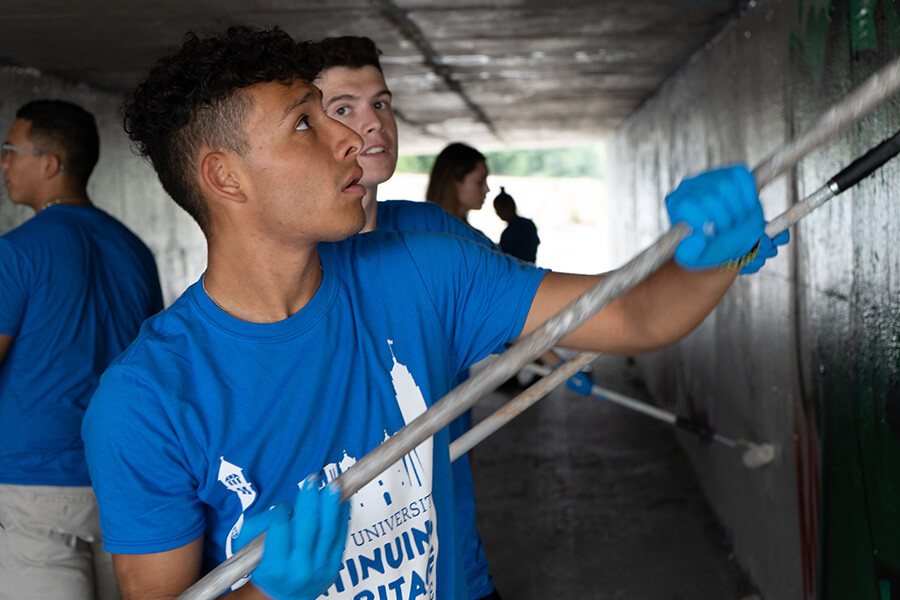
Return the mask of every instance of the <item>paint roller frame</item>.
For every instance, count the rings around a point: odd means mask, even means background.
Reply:
[[[639,254],[621,268],[613,272],[530,334],[511,347],[492,366],[457,387],[417,418],[370,452],[330,484],[340,487],[342,500],[349,498],[381,472],[477,402],[483,394],[495,388],[545,351],[551,348],[563,337],[659,267],[673,256],[677,244],[689,235],[691,229],[680,222],[650,247]],[[861,85],[822,115],[811,128],[775,152],[754,171],[758,187],[762,187],[778,175],[792,167],[804,156],[839,131],[862,116],[900,87],[900,58],[897,58],[871,76]],[[216,567],[178,596],[176,600],[210,600],[227,591],[233,584],[255,568],[262,556],[265,536],[263,532],[230,558]]]
[[[524,369],[539,374],[543,378],[455,440],[450,447],[451,462],[462,455],[548,394],[553,389],[598,358],[600,354],[583,352],[552,370],[537,364],[526,365]],[[900,152],[900,130],[855,160],[830,179],[824,186],[771,221],[766,230],[767,234],[774,237],[835,196],[850,188],[873,173]],[[592,389],[592,394],[678,427],[703,439],[711,440],[732,448],[741,447],[745,449],[742,458],[743,465],[751,469],[760,468],[773,462],[777,456],[777,446],[771,443],[756,443],[746,440],[729,438],[702,424],[595,385]]]

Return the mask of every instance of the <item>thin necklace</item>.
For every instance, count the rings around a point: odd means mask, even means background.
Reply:
[[[61,198],[47,201],[46,203],[42,205],[38,212],[40,212],[54,205],[61,204],[72,204],[81,203],[81,199],[77,198]]]
[[[208,290],[205,284],[205,275],[201,279],[201,286],[204,292],[214,305],[218,308],[223,312],[231,316],[231,315],[212,295]],[[318,265],[318,269],[321,274],[322,271],[322,266],[320,262]]]
[[[205,276],[201,280],[201,285],[203,290],[208,297],[216,307],[227,314],[229,314],[216,300],[210,293],[205,285]]]

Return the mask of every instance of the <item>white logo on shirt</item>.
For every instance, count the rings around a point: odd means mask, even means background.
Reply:
[[[436,515],[432,501],[433,439],[429,438],[355,493],[351,500],[351,518],[340,573],[322,597],[342,599],[426,598],[433,599],[436,593],[436,567],[438,552],[438,540],[436,532]],[[390,374],[395,396],[405,423],[410,423],[427,409],[425,400],[409,369],[397,361],[391,340],[387,340],[393,363]],[[255,501],[256,493],[251,483],[244,478],[241,469],[223,460],[219,480],[231,490],[238,494],[244,511]],[[322,471],[323,485],[329,484],[358,460],[344,452],[340,462],[327,464]],[[243,511],[226,540],[226,555],[231,556],[231,542],[237,535],[243,522]],[[246,582],[246,578],[231,588],[235,589]],[[230,465],[223,478],[224,464]],[[385,440],[391,436],[385,431]]]
[[[228,534],[225,547],[227,559],[233,556],[232,543],[238,536],[242,528],[245,511],[254,504],[257,494],[252,485],[243,475],[243,469],[225,460],[224,457],[220,457],[220,467],[217,479],[231,491],[237,494],[242,506],[242,512]],[[231,589],[235,590],[242,586],[249,580],[249,576],[245,576],[234,584]]]

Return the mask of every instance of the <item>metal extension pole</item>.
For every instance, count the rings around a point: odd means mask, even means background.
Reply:
[[[711,440],[732,448],[747,442],[734,440],[723,435],[698,422],[685,419],[667,411],[617,392],[604,388],[598,385],[593,385],[591,395],[628,408],[669,424],[686,430],[702,438]],[[539,364],[532,364],[525,369],[546,377],[551,370]],[[451,445],[451,458],[453,455],[453,445]],[[580,354],[576,359],[584,356]],[[463,439],[463,435],[457,441]]]
[[[525,367],[544,377],[458,438],[450,445],[450,458],[454,460],[472,448],[539,401],[560,384],[589,364],[601,354],[583,352],[551,371],[545,367],[533,364]],[[900,130],[849,165],[832,178],[823,186],[770,221],[766,228],[766,234],[773,238],[834,197],[868,176],[900,152]],[[689,430],[700,430],[691,426],[691,422],[646,404],[634,401],[622,395],[604,390],[604,394],[610,401]],[[703,432],[709,437],[726,445],[735,445],[718,434]]]
[[[453,390],[414,420],[357,462],[332,482],[341,487],[341,499],[346,500],[391,465],[473,405],[484,395],[498,386],[618,297],[629,290],[672,257],[679,242],[689,235],[691,229],[683,223],[677,223],[655,243],[617,270],[610,273],[597,284],[506,351],[489,367]],[[758,188],[792,167],[807,153],[870,110],[900,87],[900,57],[873,75],[856,90],[830,109],[806,132],[763,161],[755,175]],[[231,585],[253,570],[262,556],[265,532],[211,571],[179,596],[179,600],[211,600],[229,589]]]
[[[548,394],[559,385],[588,365],[601,354],[596,353],[583,352],[552,370],[542,367],[537,368],[541,369],[540,374],[544,376],[522,393],[453,441],[450,446],[450,460],[454,461],[473,447],[498,430]],[[526,368],[537,367],[529,364]]]

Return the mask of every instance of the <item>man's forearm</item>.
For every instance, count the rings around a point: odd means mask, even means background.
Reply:
[[[557,345],[573,349],[614,354],[638,354],[651,351],[675,342],[691,331],[705,318],[727,290],[737,275],[737,271],[685,271],[669,260],[664,266],[594,315],[580,327],[560,340]],[[526,335],[604,279],[605,275],[587,276],[549,272],[544,278],[534,299],[521,335]]]
[[[651,351],[675,343],[695,329],[715,307],[730,287],[738,275],[738,270],[724,271],[714,269],[699,271],[686,271],[670,260],[667,264],[622,297],[627,314],[626,321],[636,328],[635,339],[639,341],[639,346],[634,349],[634,353]]]

